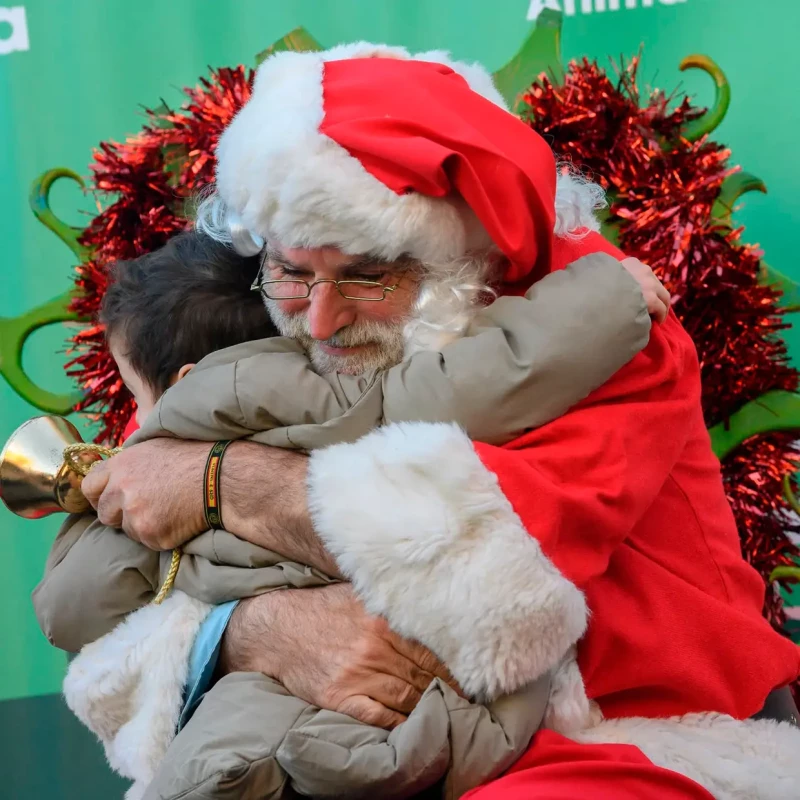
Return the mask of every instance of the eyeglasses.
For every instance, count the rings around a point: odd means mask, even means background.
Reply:
[[[310,284],[304,280],[294,279],[260,280],[260,273],[251,287],[251,291],[260,291],[265,298],[273,300],[305,299],[309,297],[312,289],[319,284],[328,283],[334,284],[339,294],[345,299],[352,300],[378,302],[386,298],[387,293],[392,293],[398,288],[397,284],[389,286],[373,281],[320,279]]]

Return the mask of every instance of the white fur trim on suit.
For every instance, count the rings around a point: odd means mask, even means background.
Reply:
[[[556,666],[586,629],[587,611],[583,594],[558,571],[524,527],[500,489],[496,476],[483,466],[466,434],[454,424],[402,423],[378,429],[352,444],[337,445],[312,453],[309,469],[309,502],[316,529],[371,613],[384,616],[395,631],[428,646],[446,665],[468,695],[483,700],[516,690]]]
[[[800,795],[800,729],[788,723],[769,720],[737,720],[724,714],[706,713],[666,719],[629,718],[604,721],[594,727],[569,737],[577,741],[589,743],[620,743],[636,745],[655,764],[687,776],[704,787],[718,800],[796,800]]]
[[[466,79],[470,88],[504,110],[508,109],[487,71],[479,65],[454,61],[443,50],[412,55],[403,48],[358,42],[319,53],[280,52],[270,57],[259,68],[250,100],[223,132],[217,148],[217,193],[206,200],[198,211],[197,227],[218,240],[230,242],[243,254],[250,255],[269,237],[288,247],[336,246],[348,254],[371,253],[389,260],[408,254],[426,264],[444,264],[491,245],[490,238],[473,212],[459,197],[435,198],[415,193],[400,196],[371,175],[345,149],[318,130],[323,118],[323,71],[325,62],[358,57],[413,59],[445,64]],[[565,173],[558,178],[555,232],[561,236],[580,229],[598,229],[594,211],[603,201],[601,188]],[[243,244],[242,231],[255,238]]]
[[[582,676],[577,661],[577,648],[572,647],[552,675],[550,694],[544,720],[544,727],[565,735],[591,727],[600,723],[603,717],[598,704],[588,698]]]
[[[140,800],[176,733],[182,706],[190,653],[196,635],[211,606],[176,591],[160,605],[149,605],[131,614],[110,633],[85,647],[70,665],[63,688],[68,707],[100,739],[111,767],[121,775],[135,782],[126,795],[126,800]]]
[[[217,150],[217,189],[223,201],[245,228],[262,239],[273,238],[289,248],[334,245],[350,254],[371,253],[390,260],[408,254],[427,262],[449,261],[474,248],[490,244],[487,235],[471,210],[463,202],[433,198],[416,193],[400,196],[367,172],[358,160],[318,130],[323,119],[323,70],[325,62],[357,57],[411,58],[405,49],[359,43],[335,48],[323,53],[277,53],[259,67],[251,98],[221,136]],[[429,61],[438,56],[457,72],[473,74],[477,68],[450,62],[441,54],[429,53]],[[488,99],[503,104],[498,92],[491,85]]]

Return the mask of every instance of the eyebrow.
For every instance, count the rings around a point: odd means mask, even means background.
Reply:
[[[341,272],[344,277],[350,276],[361,273],[366,270],[375,272],[396,270],[398,267],[406,269],[412,265],[411,260],[403,257],[391,262],[380,259],[373,256],[364,256],[342,267]],[[302,273],[312,272],[308,268],[294,263],[278,251],[271,248],[267,248],[262,266],[268,262],[272,264]]]

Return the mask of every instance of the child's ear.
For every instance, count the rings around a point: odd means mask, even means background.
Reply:
[[[169,385],[173,385],[186,376],[191,369],[197,365],[194,363],[188,363],[181,366],[177,373],[173,377]]]

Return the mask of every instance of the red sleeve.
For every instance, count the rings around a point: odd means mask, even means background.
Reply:
[[[554,241],[551,264],[551,271],[557,271],[564,268],[569,264],[585,256],[593,253],[602,252],[620,260],[625,258],[625,254],[618,248],[597,232],[589,232],[579,238],[555,237]]]
[[[699,409],[699,369],[693,343],[672,314],[665,324],[654,327],[649,346],[595,393],[564,416],[503,448],[476,443],[475,448],[484,465],[497,475],[503,491],[530,534],[538,539],[544,551],[564,574],[579,586],[605,572],[611,552],[623,541],[657,496],[683,449]]]

